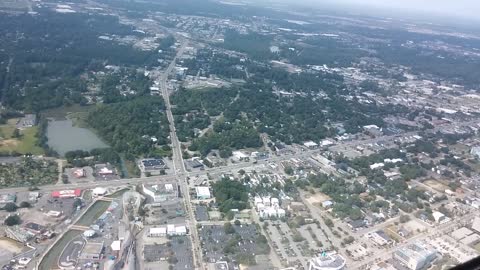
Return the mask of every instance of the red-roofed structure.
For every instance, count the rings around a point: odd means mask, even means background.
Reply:
[[[53,198],[69,198],[80,197],[82,192],[81,189],[77,189],[73,190],[69,190],[53,191],[51,195],[52,195]]]

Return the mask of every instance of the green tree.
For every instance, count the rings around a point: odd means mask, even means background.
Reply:
[[[19,206],[21,207],[19,208],[29,208],[31,207],[31,203],[26,201],[22,201]]]
[[[5,205],[3,209],[8,212],[15,212],[17,209],[18,208],[16,204],[11,202],[10,202],[6,204]]]
[[[6,218],[4,223],[8,226],[12,226],[17,225],[21,223],[21,220],[19,216],[17,215],[12,215]]]
[[[224,225],[224,230],[226,234],[231,234],[235,233],[235,229],[231,223],[230,222],[226,222]]]

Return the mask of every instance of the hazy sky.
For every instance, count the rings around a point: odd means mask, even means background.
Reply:
[[[383,10],[389,13],[404,13],[412,12],[418,15],[423,13],[428,16],[433,15],[442,15],[444,16],[478,20],[480,17],[480,0],[272,0],[296,4],[300,2],[305,4],[322,6],[323,5],[333,5],[364,9],[374,8],[377,10]]]

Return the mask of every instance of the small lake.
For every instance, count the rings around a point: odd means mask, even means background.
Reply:
[[[88,151],[97,148],[105,148],[109,146],[101,140],[97,135],[90,130],[85,128],[77,127],[73,126],[73,121],[68,119],[66,120],[49,120],[47,131],[48,145],[62,156],[69,151],[77,150],[81,150]]]

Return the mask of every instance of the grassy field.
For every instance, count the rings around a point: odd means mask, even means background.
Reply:
[[[17,118],[7,120],[9,121],[6,123],[8,124],[0,125],[0,138],[1,136],[0,145],[0,152],[17,152],[22,154],[31,153],[35,155],[40,155],[44,153],[42,148],[36,145],[37,140],[36,136],[38,129],[37,127],[32,127],[24,129],[20,131],[21,136],[18,138],[13,138],[14,131],[16,128]]]
[[[100,201],[96,201],[78,221],[75,225],[84,226],[89,226],[92,224],[107,210],[111,203],[107,201],[102,201],[98,200]]]
[[[45,110],[47,111],[42,112],[42,115],[48,118],[52,118],[56,120],[65,120],[68,118],[67,117],[71,119],[76,118],[75,116],[79,116],[85,113],[89,113],[87,112],[95,107],[91,105],[89,106],[81,106],[77,104],[67,107],[61,107],[53,109]]]
[[[45,270],[58,269],[58,260],[61,254],[68,243],[77,236],[81,234],[82,232],[83,231],[73,230],[69,230],[69,231],[65,233],[62,237],[50,250],[45,256],[41,262],[38,268],[38,270]]]

